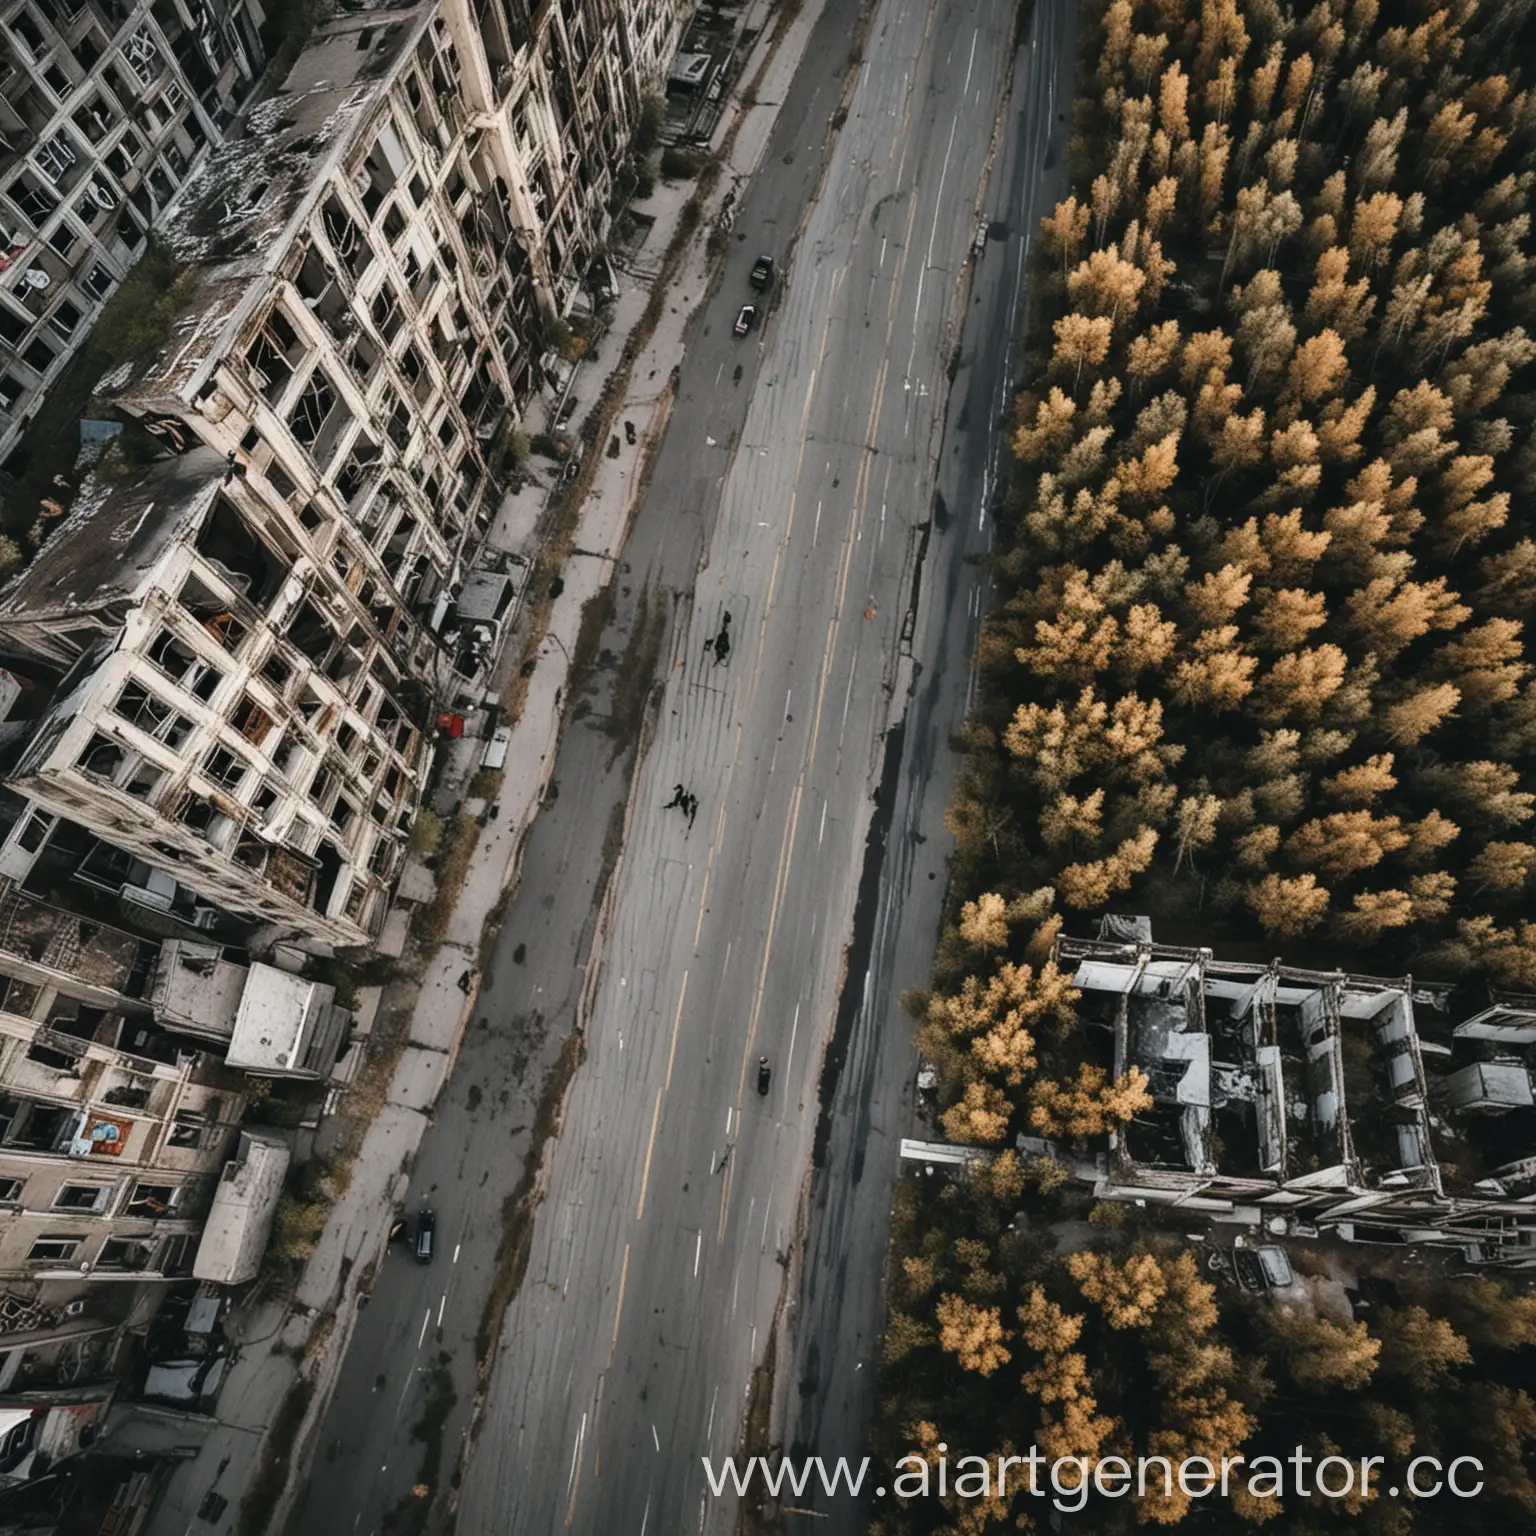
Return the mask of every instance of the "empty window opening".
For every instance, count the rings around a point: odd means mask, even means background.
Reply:
[[[182,1110],[177,1113],[168,1137],[168,1145],[175,1148],[194,1149],[201,1147],[209,1121],[198,1111]]]
[[[411,416],[402,402],[397,402],[387,426],[387,435],[397,448],[404,450],[409,442],[411,433]]]
[[[192,794],[187,796],[180,810],[179,819],[183,824],[196,831],[206,831],[211,825],[216,814],[215,808],[211,802],[202,796]]]
[[[151,662],[179,682],[200,664],[195,652],[169,629],[162,629],[146,652]]]
[[[172,1214],[179,1194],[178,1186],[143,1183],[137,1183],[126,1207],[126,1214],[137,1217],[167,1216]]]
[[[94,1214],[104,1211],[110,1202],[112,1191],[110,1186],[75,1184],[65,1184],[60,1189],[54,1201],[54,1209]]]
[[[116,712],[135,728],[164,742],[173,749],[179,747],[192,730],[192,723],[136,680],[129,680],[122,688],[115,706]]]
[[[188,575],[181,590],[180,602],[201,624],[204,630],[226,650],[234,651],[246,635],[246,626],[230,611],[227,600],[214,593],[195,572]]]
[[[17,838],[18,846],[26,853],[37,853],[46,841],[57,820],[56,814],[33,807]]]
[[[390,287],[386,284],[373,299],[370,308],[370,317],[386,344],[390,343],[398,333],[403,319],[399,303]]]
[[[77,307],[65,300],[58,307],[50,321],[54,329],[66,338],[73,335],[81,319],[81,313]]]
[[[216,747],[208,755],[204,763],[204,771],[207,777],[224,788],[234,790],[244,779],[248,766],[244,761],[224,747]]]
[[[96,1268],[131,1273],[146,1271],[151,1268],[155,1244],[151,1238],[144,1237],[109,1238],[103,1245],[96,1261]]]
[[[34,1262],[66,1262],[74,1259],[85,1240],[83,1236],[50,1235],[41,1237],[34,1241],[28,1253],[28,1260]]]
[[[263,323],[247,354],[246,361],[254,384],[269,404],[276,404],[304,351],[294,329],[279,310],[274,309]]]
[[[22,354],[24,361],[38,373],[42,374],[47,372],[56,356],[55,350],[42,336],[38,336]]]
[[[267,464],[264,474],[268,482],[279,497],[288,502],[296,493],[297,487],[276,462]]]
[[[242,696],[233,720],[234,727],[245,739],[255,745],[261,745],[270,733],[273,723],[272,718],[262,706],[248,694]]]
[[[0,1139],[4,1145],[46,1152],[55,1151],[73,1139],[80,1117],[79,1109],[10,1098],[0,1103],[0,1126],[4,1127]]]
[[[268,656],[261,666],[260,676],[281,692],[293,675],[291,667],[281,654],[274,650]]]
[[[289,418],[290,428],[299,443],[309,449],[315,445],[336,405],[335,393],[323,371],[317,368],[312,372],[299,397]]]
[[[347,268],[354,279],[360,277],[368,268],[372,260],[372,251],[361,238],[358,228],[341,204],[333,196],[325,205],[321,216],[326,237],[338,258]]]
[[[342,855],[331,841],[323,840],[317,852],[318,874],[314,889],[314,906],[322,912],[328,911],[343,865]]]
[[[363,493],[370,482],[370,472],[377,462],[380,454],[379,446],[366,437],[360,437],[354,443],[336,478],[336,488],[350,505]]]
[[[312,661],[318,662],[324,658],[337,638],[333,630],[313,604],[306,599],[296,611],[287,631],[289,641]]]
[[[296,770],[303,761],[303,752],[300,744],[294,736],[288,736],[273,755],[273,764],[278,773],[291,780]]]
[[[197,550],[223,581],[259,608],[265,609],[277,595],[290,574],[290,564],[267,547],[250,527],[232,503],[220,496],[199,532],[196,541]]]
[[[371,379],[378,363],[380,354],[371,341],[365,335],[358,333],[352,343],[351,350],[351,364],[354,374],[365,383]]]
[[[153,798],[163,785],[168,776],[165,770],[145,760],[136,767],[123,786],[126,792],[136,798],[147,801]]]
[[[122,745],[110,737],[98,732],[92,736],[78,759],[78,766],[86,772],[98,777],[112,779],[122,767],[127,756]]]

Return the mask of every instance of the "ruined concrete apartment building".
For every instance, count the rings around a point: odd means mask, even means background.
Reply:
[[[514,3],[472,9],[456,3],[346,15],[318,32],[283,85],[195,175],[163,237],[187,261],[186,304],[160,356],[107,381],[98,398],[151,431],[166,454],[133,476],[111,463],[86,482],[69,517],[0,599],[0,642],[47,703],[8,780],[35,804],[0,852],[0,869],[17,875],[55,817],[63,816],[234,913],[340,946],[367,946],[379,929],[429,765],[434,713],[453,697],[452,600],[500,506],[511,425],[539,379],[540,332],[570,299],[607,227],[613,179],[646,90],[659,81],[676,39],[679,15],[667,0],[544,6],[531,14]]]
[[[1217,960],[1209,950],[1153,943],[1146,919],[1107,917],[1097,939],[1059,938],[1054,957],[1082,994],[1076,1009],[1103,1063],[1119,1076],[1134,1066],[1147,1074],[1153,1105],[1111,1136],[1109,1153],[1095,1168],[1083,1167],[1099,1198],[1170,1206],[1264,1229],[1395,1245],[1429,1244],[1459,1249],[1470,1262],[1536,1268],[1536,997],[1499,994],[1453,1027],[1448,1014],[1456,989],[1446,984]]]
[[[257,0],[6,0],[0,7],[0,467],[7,464],[41,398],[89,330],[99,306],[116,289],[194,166],[223,133],[259,75],[263,56],[258,32],[264,14]]]
[[[0,1357],[0,1394],[110,1376],[122,1364],[121,1351],[152,1315],[167,1284],[192,1277],[219,1174],[237,1138],[245,1098],[210,1076],[208,1055],[159,1024],[150,996],[161,962],[159,945],[5,888],[0,894]]]

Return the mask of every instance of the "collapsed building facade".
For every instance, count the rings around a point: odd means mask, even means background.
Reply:
[[[432,764],[433,731],[514,611],[520,580],[476,563],[507,490],[523,406],[550,381],[551,345],[607,235],[641,102],[662,83],[684,19],[676,0],[466,0],[347,9],[316,31],[277,90],[232,127],[233,106],[260,68],[258,0],[0,0],[0,38],[26,44],[0,83],[0,223],[13,238],[0,269],[0,456],[152,228],[178,264],[175,316],[160,347],[98,383],[87,436],[99,455],[37,554],[0,595],[0,1493],[33,1487],[108,1400],[136,1340],[176,1402],[214,1378],[219,1294],[256,1275],[288,1168],[290,1138],[244,1125],[247,1076],[327,1082],[351,1027],[331,988],[252,958],[286,934],[305,947],[367,948],[379,931]],[[150,1348],[168,1313],[187,1318],[173,1359]]]
[[[90,1443],[127,1370],[146,1399],[193,1407],[222,1380],[229,1351],[218,1322],[230,1292],[258,1276],[290,1165],[293,1134],[247,1124],[249,1074],[323,1082],[351,1017],[335,1004],[334,988],[199,941],[149,939],[29,895],[7,881],[0,886],[0,1525],[16,1512],[12,1496],[47,1504],[60,1493],[56,1467]],[[129,1486],[109,1477],[108,1504]]]
[[[86,829],[119,854],[125,884],[177,884],[236,916],[342,947],[367,947],[379,932],[430,766],[432,728],[461,685],[457,601],[502,500],[520,406],[541,383],[545,334],[574,295],[607,231],[615,178],[646,92],[663,78],[681,20],[673,0],[470,7],[460,1],[346,14],[317,32],[282,86],[192,178],[162,235],[184,262],[181,313],[159,355],[104,382],[97,408],[133,425],[158,457],[133,469],[111,453],[31,566],[0,597],[0,647],[20,676],[30,739],[16,751],[7,781],[35,807],[0,848],[0,873],[23,874],[60,820]]]
[[[259,0],[12,0],[0,7],[0,466],[8,462],[42,396],[88,333],[99,307],[116,289],[188,177],[225,130],[260,75],[263,59]]]
[[[1287,1232],[1390,1244],[1438,1244],[1459,1248],[1472,1263],[1536,1267],[1536,997],[1495,995],[1491,1005],[1453,1026],[1446,1015],[1452,988],[1422,982],[1216,960],[1210,950],[1153,943],[1146,921],[1107,918],[1097,939],[1059,938],[1054,958],[1082,994],[1076,1010],[1105,1064],[1119,1076],[1135,1066],[1147,1075],[1153,1106],[1114,1133],[1094,1186],[1098,1198],[1174,1206]]]
[[[159,959],[158,944],[10,890],[0,896],[0,1406],[13,1394],[42,1393],[112,1380],[155,1311],[167,1285],[191,1278],[203,1240],[204,1220],[239,1131],[246,1098],[215,1070],[216,1059],[164,1027],[152,1009],[151,989]]]

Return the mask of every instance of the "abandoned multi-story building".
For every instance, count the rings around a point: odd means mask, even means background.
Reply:
[[[186,179],[210,146],[217,143],[261,72],[263,8],[255,0],[10,0],[0,7],[0,467],[8,462],[42,394],[66,363]]]
[[[1055,958],[1082,994],[1076,1010],[1104,1063],[1121,1075],[1133,1066],[1146,1073],[1154,1105],[1115,1133],[1095,1179],[1098,1197],[1174,1206],[1263,1225],[1268,1233],[1325,1231],[1357,1241],[1440,1244],[1460,1248],[1473,1263],[1536,1266],[1536,997],[1494,995],[1492,1004],[1452,1028],[1446,1015],[1454,989],[1446,985],[1215,960],[1210,950],[1155,944],[1146,921],[1106,918],[1098,939],[1059,938]]]
[[[367,946],[378,932],[430,763],[430,731],[459,686],[456,600],[500,504],[518,404],[540,380],[541,335],[573,294],[607,226],[614,175],[647,86],[660,79],[678,31],[672,0],[477,7],[451,3],[345,16],[320,30],[276,95],[250,112],[245,136],[222,146],[193,178],[163,237],[185,259],[184,309],[160,355],[107,381],[99,398],[161,455],[137,470],[122,449],[84,485],[70,514],[0,601],[0,649],[15,659],[39,725],[8,778],[46,817],[64,817],[231,912],[338,946]],[[20,843],[48,832],[24,817],[0,854],[0,869],[20,868]]]
[[[0,1340],[0,1395],[113,1378],[132,1339],[152,1317],[167,1284],[191,1278],[204,1236],[204,1219],[239,1131],[245,1098],[225,1080],[214,1081],[213,1058],[163,1027],[152,1012],[151,989],[160,945],[25,895],[10,885],[0,892]]]

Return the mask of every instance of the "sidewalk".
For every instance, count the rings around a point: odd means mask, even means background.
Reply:
[[[239,1531],[241,1502],[261,1476],[271,1498],[279,1477],[288,1485],[261,1530],[281,1531],[298,1477],[315,1451],[312,1441],[385,1247],[389,1226],[408,1186],[410,1168],[475,1003],[457,984],[477,963],[483,936],[517,877],[521,849],[545,793],[558,746],[567,681],[585,604],[612,579],[649,458],[666,425],[687,322],[710,291],[714,262],[706,250],[707,235],[728,195],[757,168],[789,80],[800,62],[820,6],[810,0],[778,38],[768,0],[756,0],[743,24],[759,33],[736,86],[756,104],[723,115],[714,139],[722,169],[674,277],[652,336],[635,355],[610,425],[586,450],[594,465],[562,581],[518,713],[492,815],[480,830],[441,943],[422,965],[405,1047],[352,1165],[349,1185],[338,1200],[291,1300],[258,1302],[231,1323],[237,1348],[221,1392],[217,1420],[136,1412],[109,1429],[102,1448],[155,1449],[166,1441],[198,1452],[175,1469],[155,1514],[155,1530],[230,1536]],[[652,293],[631,281],[624,284],[596,358],[578,365],[576,382],[587,382],[591,397],[571,389],[589,410],[602,410],[596,383],[623,370],[621,360],[644,317]],[[654,270],[670,245],[695,184],[659,182],[653,195],[633,209],[655,221],[635,265]],[[513,521],[526,520],[526,505],[503,508],[489,542],[505,548]],[[199,1518],[199,1508],[211,1490],[229,1502],[219,1519]],[[610,433],[618,433],[619,455],[606,456]],[[636,443],[627,442],[626,419],[636,428]]]

